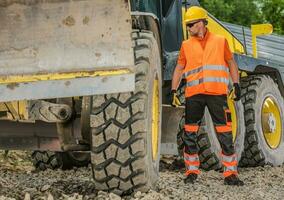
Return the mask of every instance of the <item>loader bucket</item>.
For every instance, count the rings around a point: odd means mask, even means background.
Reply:
[[[130,80],[127,76],[120,77],[116,80],[107,78],[114,73],[102,73],[105,71],[112,72],[119,69],[127,69],[131,71],[134,65],[133,51],[131,37],[132,28],[131,25],[131,18],[128,1],[120,0],[87,0],[77,1],[55,0],[36,1],[31,0],[0,1],[0,88],[1,94],[0,101],[7,101],[27,99],[35,99],[91,95],[112,92],[120,92],[133,90],[133,87],[127,89],[127,85],[134,85],[134,79]],[[98,80],[93,77],[105,76],[106,78]],[[125,81],[125,90],[121,80],[128,80],[133,83]],[[95,88],[90,88],[95,85],[101,85]],[[122,86],[114,88],[114,84]],[[99,69],[101,73],[96,73]],[[124,74],[130,73],[123,71]],[[105,84],[109,81],[109,85]]]

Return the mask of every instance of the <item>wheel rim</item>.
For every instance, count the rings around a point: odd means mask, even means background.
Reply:
[[[281,117],[279,108],[277,103],[273,97],[269,96],[264,101],[262,106],[261,119],[262,128],[265,140],[269,147],[273,149],[277,148],[279,145],[281,140],[282,132]]]
[[[238,126],[237,113],[235,106],[234,100],[233,100],[229,98],[228,97],[227,103],[228,101],[228,106],[231,113],[232,125],[232,129],[233,141],[234,143],[236,139]]]
[[[159,111],[160,113],[159,106],[159,82],[157,76],[154,81],[153,87],[152,104],[152,156],[153,160],[156,160],[158,155],[158,151],[159,131]]]

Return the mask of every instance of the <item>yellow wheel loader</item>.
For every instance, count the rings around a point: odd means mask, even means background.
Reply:
[[[183,114],[183,109],[170,109],[168,98],[172,73],[175,66],[180,46],[183,40],[187,38],[183,17],[185,9],[193,5],[198,5],[198,1],[190,0],[75,0],[0,0],[0,148],[7,150],[13,149],[32,150],[32,155],[35,166],[41,169],[62,167],[81,166],[91,162],[93,176],[97,189],[114,192],[118,194],[128,194],[137,190],[146,191],[154,187],[159,175],[159,164],[160,154],[177,154],[177,138],[178,126]],[[277,61],[271,61],[266,58],[258,58],[246,54],[245,42],[241,42],[230,30],[212,16],[209,21],[209,29],[226,37],[238,63],[240,72],[245,72],[242,81],[242,103],[231,102],[231,107],[234,111],[233,122],[235,139],[242,162],[250,165],[270,163],[279,164],[284,161],[282,132],[283,122],[283,93],[282,74],[284,65]],[[218,145],[214,141],[214,130],[210,125],[210,119],[206,114],[202,131],[199,137],[199,143],[201,147],[200,156],[205,170],[218,167]]]

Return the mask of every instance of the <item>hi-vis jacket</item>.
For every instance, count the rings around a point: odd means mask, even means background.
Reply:
[[[228,93],[229,76],[229,69],[227,61],[232,59],[232,54],[229,49],[228,44],[225,38],[221,36],[216,35],[208,31],[203,39],[200,39],[196,37],[191,37],[190,39],[183,42],[181,48],[177,64],[184,67],[184,78],[186,79],[186,83],[185,96],[188,97],[198,94],[223,95]]]

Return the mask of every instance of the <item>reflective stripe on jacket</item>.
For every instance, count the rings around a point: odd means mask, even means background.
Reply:
[[[186,80],[187,84],[186,85],[185,96],[188,97],[198,94],[205,94],[220,95],[227,94],[228,90],[229,78],[229,70],[228,65],[225,59],[224,52],[226,38],[213,34],[208,31],[206,34],[207,39],[205,47],[203,49],[197,38],[193,37],[183,43],[183,49],[185,53],[186,61],[186,65],[184,69],[184,76]]]

